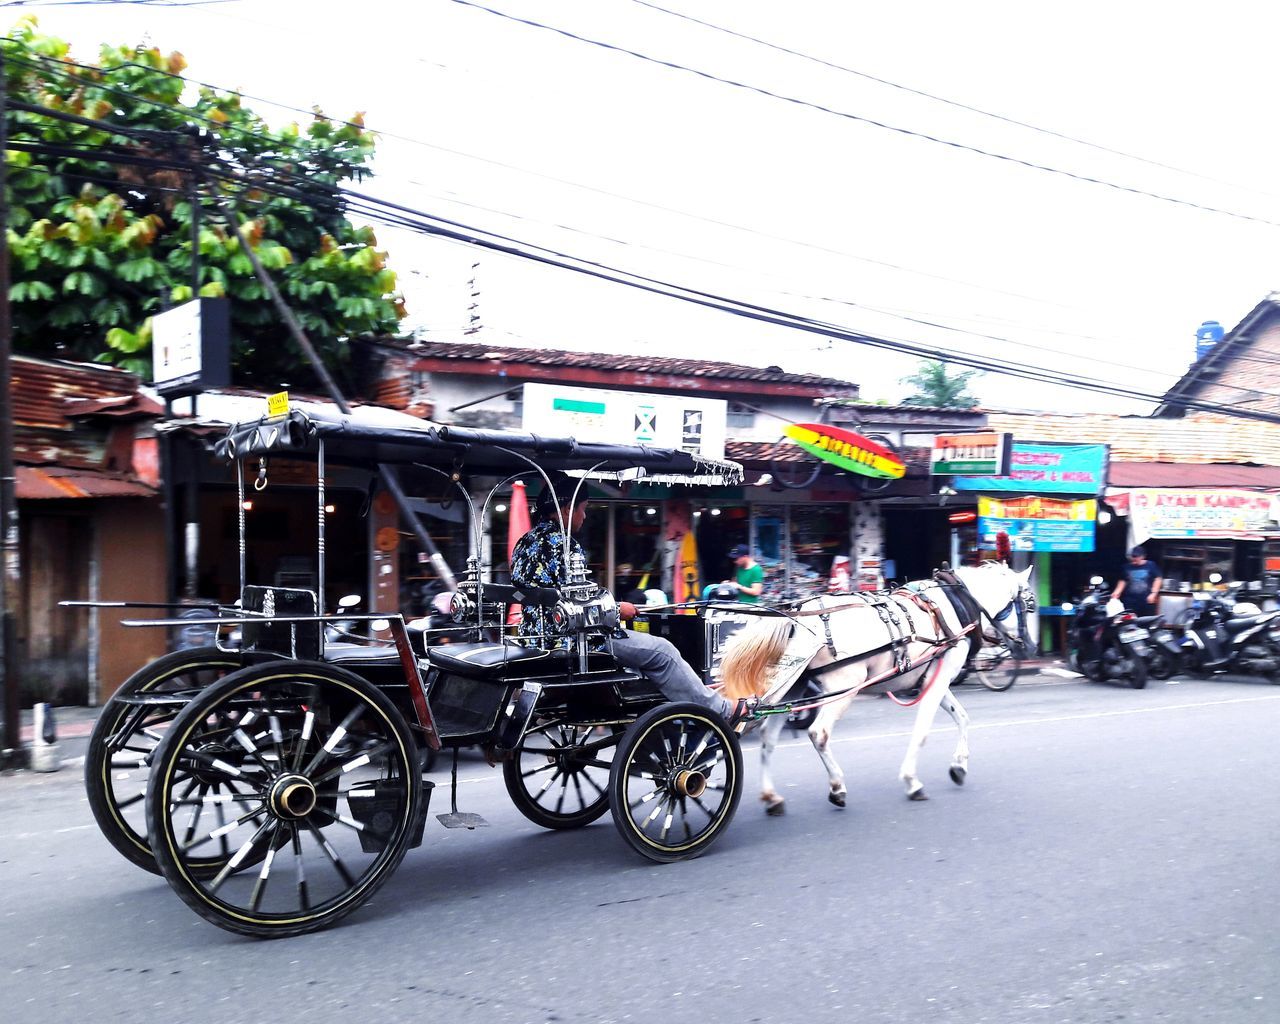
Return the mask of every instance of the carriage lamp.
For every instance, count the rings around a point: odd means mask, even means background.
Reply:
[[[610,592],[601,590],[594,598],[587,601],[576,601],[560,600],[552,611],[550,620],[555,630],[561,633],[574,633],[596,628],[611,631],[617,628],[619,621],[619,613],[617,604]]]
[[[467,596],[460,592],[455,592],[450,600],[449,611],[450,616],[455,623],[461,623],[475,616],[475,605]]]

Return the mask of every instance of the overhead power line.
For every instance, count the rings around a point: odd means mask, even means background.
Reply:
[[[382,137],[485,164],[680,217],[840,258],[956,285],[974,290],[1060,308],[1080,308],[1060,301],[1026,294],[861,254],[853,253],[646,200],[430,142],[373,126],[324,115],[331,123],[368,130]],[[317,117],[316,112],[250,93],[243,92],[132,62],[104,68],[27,52],[35,61],[9,58],[28,67],[41,68],[41,62],[109,74],[117,69],[135,67],[160,75],[180,79],[218,92],[266,104],[307,117]],[[118,96],[171,112],[189,109],[95,82],[96,87]],[[221,131],[233,130],[245,138],[258,137],[248,129],[215,121],[190,112],[190,117]],[[48,68],[50,72],[80,82],[78,76]],[[272,140],[286,146],[288,140]]]
[[[616,268],[445,218],[347,188],[337,190],[345,202],[345,210],[382,222],[535,262],[764,323],[926,359],[934,359],[985,371],[1152,403],[1161,401],[1164,396],[1107,380],[1022,365],[917,342],[866,335],[843,326]],[[300,174],[283,183],[263,177],[261,167],[250,177],[241,169],[190,166],[191,171],[202,170],[226,182],[304,202],[339,203],[329,188],[317,196],[313,183]],[[1280,415],[1195,400],[1184,400],[1183,407],[1278,423]],[[90,160],[101,151],[83,150],[80,155]],[[289,178],[291,173],[269,168]],[[62,112],[49,111],[54,118]]]
[[[838,71],[958,109],[1061,140],[1191,177],[1273,198],[1280,198],[1273,193],[1265,192],[1159,161],[1103,145],[958,101],[840,64],[674,10],[659,5],[646,0],[630,0],[641,6],[683,20]]]
[[[618,45],[591,38],[554,26],[521,17],[468,0],[450,1],[507,20],[556,34],[569,39],[752,93],[913,138],[1015,165],[1175,205],[1280,228],[1280,221],[1178,198],[1084,174],[917,131],[781,93],[756,85],[724,77],[705,70],[662,59]]]

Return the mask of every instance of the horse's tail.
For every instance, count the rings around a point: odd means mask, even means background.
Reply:
[[[722,667],[724,696],[731,700],[762,696],[767,690],[769,670],[778,662],[789,641],[792,623],[786,617],[768,617],[752,625],[731,639]]]

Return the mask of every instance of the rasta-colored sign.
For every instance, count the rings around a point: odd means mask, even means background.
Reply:
[[[898,456],[886,448],[857,433],[830,425],[810,424],[790,424],[784,427],[784,434],[811,454],[842,469],[879,479],[899,479],[905,475],[905,465]]]

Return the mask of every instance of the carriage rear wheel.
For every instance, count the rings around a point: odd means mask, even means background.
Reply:
[[[551,720],[536,725],[527,732],[521,744],[503,766],[504,782],[515,806],[527,818],[541,827],[552,829],[571,829],[585,826],[601,817],[609,808],[608,784],[613,753],[624,729],[619,725],[589,726]]]
[[[1023,670],[1022,660],[1013,653],[1007,645],[984,646],[974,657],[968,668],[977,680],[988,689],[999,692],[1008,690],[1016,681]]]
[[[172,888],[201,917],[229,931],[262,939],[319,931],[360,907],[386,880],[421,830],[421,785],[415,741],[402,714],[379,689],[352,673],[319,662],[276,662],[235,671],[196,696],[177,717],[156,750],[146,802],[149,835],[157,863]],[[211,878],[200,867],[213,856],[223,865]],[[257,870],[241,870],[257,861]]]
[[[144,801],[154,750],[189,698],[225,675],[248,664],[252,656],[225,652],[211,646],[170,653],[148,664],[129,677],[106,703],[94,726],[85,756],[85,782],[88,804],[104,837],[129,861],[147,871],[160,874],[147,838]],[[218,870],[220,863],[215,857],[206,865],[193,865],[193,870]]]
[[[742,755],[737,736],[718,715],[694,703],[664,704],[645,713],[626,730],[613,760],[610,779],[610,804],[616,827],[630,846],[651,861],[668,862],[696,857],[706,851],[732,819],[740,800],[743,783]]]

